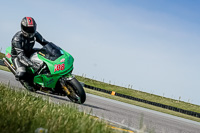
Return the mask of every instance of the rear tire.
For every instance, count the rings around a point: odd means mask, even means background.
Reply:
[[[82,86],[76,78],[74,78],[70,80],[66,80],[65,79],[66,83],[65,82],[66,86],[70,92],[72,94],[68,95],[67,95],[70,100],[76,103],[83,104],[85,102],[86,98],[86,94]]]

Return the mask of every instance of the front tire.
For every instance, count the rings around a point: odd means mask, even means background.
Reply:
[[[67,95],[69,99],[73,102],[77,103],[82,104],[85,102],[86,98],[86,94],[82,86],[76,78],[74,78],[70,80],[65,80],[65,84],[67,88],[70,92],[70,95]]]

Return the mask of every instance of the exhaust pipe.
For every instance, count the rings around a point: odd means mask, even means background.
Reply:
[[[4,63],[15,76],[16,72],[16,71],[13,67],[12,65],[11,67],[11,65],[7,59],[5,58],[3,58]]]

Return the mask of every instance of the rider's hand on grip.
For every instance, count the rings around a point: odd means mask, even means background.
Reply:
[[[35,72],[36,72],[40,69],[40,65],[36,63],[33,63],[32,67],[34,71]]]

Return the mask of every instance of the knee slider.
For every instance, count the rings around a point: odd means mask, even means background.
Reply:
[[[25,73],[27,72],[17,72],[15,76],[16,80],[19,80],[17,81],[24,79],[25,77]]]

